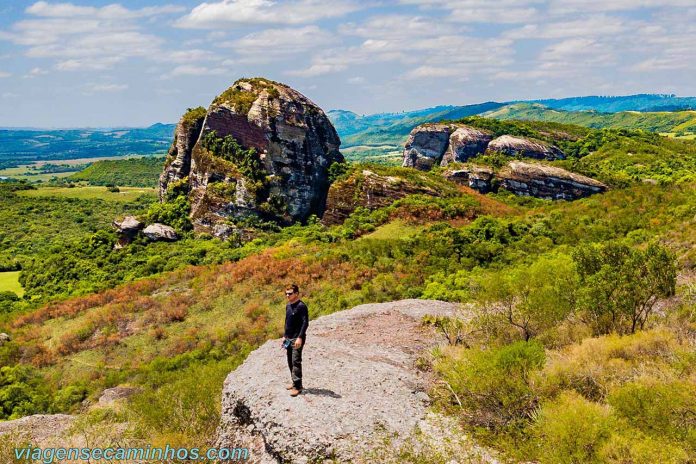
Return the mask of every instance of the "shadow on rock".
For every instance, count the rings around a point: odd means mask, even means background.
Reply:
[[[306,388],[302,390],[302,394],[308,394],[312,395],[325,396],[335,398],[342,398],[342,396],[329,389],[313,388]]]

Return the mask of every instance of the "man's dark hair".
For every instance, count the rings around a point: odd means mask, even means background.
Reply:
[[[294,293],[299,293],[299,287],[295,284],[291,284],[286,287],[286,290],[290,290],[292,289]]]

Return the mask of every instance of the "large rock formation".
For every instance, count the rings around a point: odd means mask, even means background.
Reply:
[[[536,141],[525,138],[507,135],[503,135],[491,141],[488,145],[488,150],[495,152],[499,152],[509,156],[513,156],[517,155],[530,158],[551,160],[564,159],[565,157],[564,153],[558,148],[540,141]]]
[[[450,135],[454,128],[451,124],[426,124],[417,127],[411,131],[405,146],[403,158],[403,167],[413,167],[422,170],[428,170],[434,165],[439,163],[448,146]]]
[[[328,169],[332,163],[345,161],[339,151],[340,140],[335,130],[322,110],[302,94],[283,84],[260,78],[239,80],[215,99],[207,110],[193,110],[186,114],[179,123],[165,169],[160,178],[160,197],[165,202],[175,188],[187,195],[191,203],[191,217],[195,230],[215,233],[215,226],[246,216],[255,215],[284,224],[306,220],[312,213],[321,216],[325,208],[327,191],[329,187]]]
[[[458,183],[466,185],[482,193],[497,191],[500,186],[516,194],[554,200],[562,199],[573,200],[602,192],[608,189],[606,185],[594,179],[567,171],[561,168],[517,161],[511,161],[508,165],[497,171],[487,167],[469,165],[462,168],[445,172],[445,176]]]
[[[503,135],[494,139],[489,132],[466,125],[453,123],[451,124],[424,124],[416,127],[411,132],[405,146],[403,156],[403,166],[427,171],[437,164],[444,166],[452,162],[465,162],[490,150],[512,156],[518,155],[531,158],[552,160],[566,158],[559,148],[541,141],[507,135]]]
[[[253,463],[298,463],[319,462],[331,458],[333,462],[385,462],[380,459],[364,459],[365,454],[387,436],[398,435],[395,445],[425,424],[429,399],[426,392],[432,380],[429,374],[416,368],[416,361],[428,348],[445,341],[443,337],[420,323],[425,314],[453,316],[457,308],[455,304],[429,300],[404,300],[395,302],[363,305],[310,321],[303,357],[303,392],[297,397],[290,397],[285,387],[290,377],[280,339],[268,341],[250,355],[242,365],[228,375],[223,387],[222,414],[216,447],[248,447]],[[476,450],[476,460],[463,454],[460,458],[469,462],[493,462],[492,458],[475,446],[469,446],[472,453]]]
[[[466,126],[460,126],[450,134],[448,147],[442,158],[441,163],[444,166],[451,162],[465,162],[471,158],[479,155],[485,152],[493,137],[487,132],[474,128]]]
[[[326,225],[333,225],[342,223],[357,207],[363,207],[371,210],[390,205],[396,200],[412,194],[426,194],[438,197],[441,193],[425,185],[419,185],[405,178],[391,175],[381,175],[366,169],[353,173],[344,179],[338,180],[332,184],[328,192],[327,205],[321,222]]]

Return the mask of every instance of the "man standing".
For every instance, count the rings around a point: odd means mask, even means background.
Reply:
[[[295,397],[303,390],[302,379],[302,351],[306,338],[306,331],[308,327],[309,319],[307,306],[299,299],[299,289],[297,285],[293,284],[287,287],[285,291],[287,300],[284,337],[284,342],[288,344],[287,349],[287,356],[288,366],[291,372],[292,384],[287,386],[291,396]]]

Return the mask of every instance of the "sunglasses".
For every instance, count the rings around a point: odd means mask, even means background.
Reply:
[[[286,296],[290,296],[294,294],[296,292],[285,292]]]

